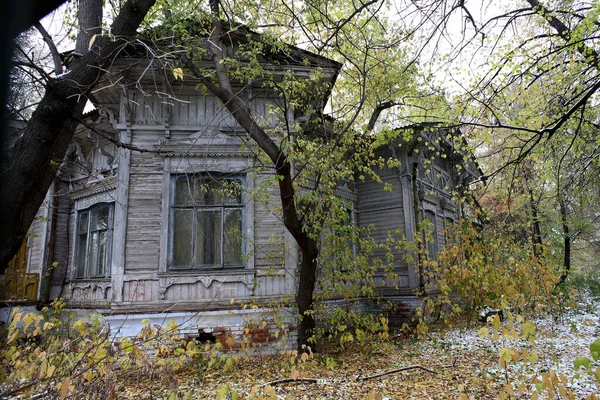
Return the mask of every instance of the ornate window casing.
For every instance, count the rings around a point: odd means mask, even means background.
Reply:
[[[75,257],[74,261],[75,267],[74,278],[78,279],[95,278],[106,278],[110,276],[112,251],[114,209],[114,203],[98,203],[86,209],[78,210],[76,223],[75,240]]]
[[[175,174],[171,176],[171,188],[169,220],[169,248],[168,269],[173,270],[206,270],[243,268],[245,249],[244,243],[245,221],[244,177],[239,175],[229,175],[209,172],[196,174]]]

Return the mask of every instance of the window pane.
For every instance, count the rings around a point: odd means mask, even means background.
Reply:
[[[223,203],[226,205],[237,205],[241,204],[241,193],[242,183],[240,179],[230,179],[226,180],[223,180],[224,185],[223,192],[224,190]]]
[[[109,207],[101,207],[91,210],[91,223],[90,230],[95,231],[100,230],[104,230],[108,229],[109,213]]]
[[[89,213],[87,212],[82,212],[84,213],[80,213],[79,218],[78,227],[78,231],[82,233],[87,233],[88,227],[88,221]]]
[[[184,176],[176,178],[175,182],[174,205],[179,206],[192,206],[194,202],[193,194],[194,192],[193,186],[194,180],[191,178]]]
[[[90,234],[90,245],[88,257],[88,261],[89,271],[88,276],[97,276],[98,264],[99,237],[99,232],[94,232]]]
[[[197,204],[202,205],[221,205],[221,195],[222,191],[219,186],[219,182],[211,178],[203,178],[205,177],[196,179],[196,186],[195,197]]]
[[[173,265],[177,267],[187,267],[191,266],[192,256],[192,234],[193,210],[173,210],[174,219],[173,224],[173,247],[172,251],[173,257]]]
[[[107,240],[108,236],[106,231],[99,233],[99,238],[98,261],[98,267],[96,275],[99,276],[105,276],[107,259]]]
[[[224,231],[224,265],[242,265],[242,209],[225,209]]]
[[[76,278],[85,278],[85,268],[87,249],[86,251],[87,238],[87,234],[82,234],[78,235],[77,250],[77,261]]]
[[[221,265],[221,210],[207,211],[202,210],[197,212],[196,216],[197,220],[196,229],[196,265],[200,266],[217,265]]]

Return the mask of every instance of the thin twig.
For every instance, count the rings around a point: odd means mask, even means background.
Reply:
[[[310,378],[285,378],[287,379],[282,379],[269,382],[262,384],[257,387],[273,386],[281,384],[290,383],[322,383],[326,381],[324,379]]]
[[[416,369],[420,369],[433,374],[437,374],[436,372],[430,369],[424,367],[420,365],[411,365],[413,366],[409,366],[396,369],[368,376],[360,376],[356,379],[363,381],[372,379],[380,377],[399,372],[409,370]]]

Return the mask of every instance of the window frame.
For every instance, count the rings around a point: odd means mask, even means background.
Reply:
[[[114,203],[101,202],[84,209],[78,210],[75,224],[74,267],[73,278],[78,280],[85,279],[102,279],[111,277],[113,233],[114,233]],[[106,232],[105,239],[104,260],[104,264],[102,273],[98,273],[100,265],[90,266],[91,256],[92,258],[91,247],[93,244],[91,239],[94,233],[100,234]],[[92,219],[94,213],[107,208],[108,210],[108,219],[106,229],[98,229],[92,227]],[[80,265],[81,257],[81,242],[80,238],[85,235],[85,249],[83,254],[85,261],[83,265]],[[87,216],[87,226],[84,231],[81,225],[84,214]],[[96,254],[100,254],[100,248],[96,248]]]
[[[170,175],[169,192],[170,190],[169,211],[168,238],[167,271],[173,272],[188,271],[231,270],[245,269],[246,243],[245,231],[246,227],[246,202],[245,195],[246,179],[245,175],[214,172],[204,172],[200,173],[175,173]],[[235,181],[239,181],[240,188],[239,203],[233,204],[227,204],[223,201],[219,204],[201,204],[181,205],[176,204],[177,181],[183,179],[195,182],[202,179]],[[214,212],[220,211],[220,233],[219,254],[220,262],[208,264],[197,264],[198,225],[198,214],[204,212]],[[175,216],[176,210],[190,210],[192,214],[191,232],[190,237],[192,247],[189,265],[175,265]],[[240,210],[240,261],[235,264],[227,264],[225,255],[226,231],[226,210]]]

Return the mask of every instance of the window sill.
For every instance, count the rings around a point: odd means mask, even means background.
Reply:
[[[77,283],[98,282],[111,282],[111,277],[92,277],[88,278],[73,278],[68,282],[71,283]]]
[[[177,275],[185,274],[194,275],[203,274],[226,273],[238,273],[247,269],[242,265],[240,266],[217,267],[195,268],[191,269],[177,268],[171,268],[164,272],[159,273],[159,276],[172,274]]]
[[[239,283],[244,284],[248,289],[252,291],[254,287],[254,270],[244,269],[217,269],[219,270],[170,271],[158,274],[159,284],[159,299],[164,300],[166,291],[169,287],[177,285],[185,285],[201,283],[207,290],[214,283],[220,285],[224,284]]]

